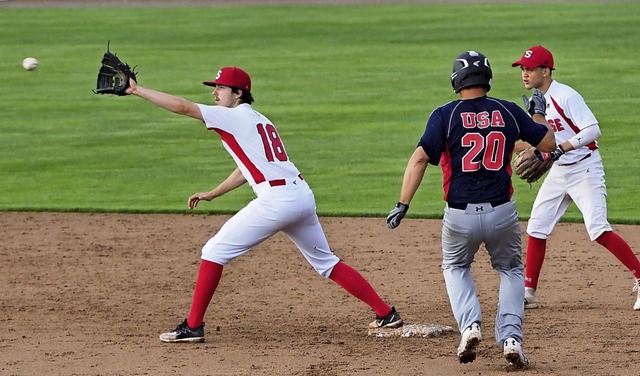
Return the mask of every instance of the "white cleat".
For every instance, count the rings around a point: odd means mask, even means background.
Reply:
[[[475,322],[472,324],[463,331],[461,341],[457,351],[458,360],[462,363],[466,363],[473,362],[476,358],[477,348],[479,344],[482,339],[481,331],[479,323]]]
[[[507,338],[504,342],[503,349],[504,355],[509,365],[514,367],[518,369],[522,369],[528,365],[528,360],[524,354],[521,343],[514,338]]]
[[[540,308],[540,304],[539,301],[536,296],[536,290],[532,288],[527,287],[526,289],[525,287],[525,297],[524,301],[525,309],[535,309]]]

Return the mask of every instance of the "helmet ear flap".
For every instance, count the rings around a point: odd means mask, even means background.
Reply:
[[[451,85],[453,90],[456,94],[460,91],[457,88],[458,82],[457,77],[458,73],[456,71],[455,66],[455,62],[454,65],[454,70],[452,74],[451,75]]]

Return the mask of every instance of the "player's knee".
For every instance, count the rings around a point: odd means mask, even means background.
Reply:
[[[340,261],[340,260],[336,258],[337,259],[333,260],[329,263],[325,263],[321,265],[320,264],[316,264],[312,265],[314,269],[317,273],[323,277],[328,278],[330,278],[336,266]]]

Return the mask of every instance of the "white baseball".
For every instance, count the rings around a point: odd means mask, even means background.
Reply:
[[[22,63],[24,69],[30,71],[36,69],[38,65],[38,62],[36,58],[32,57],[28,57],[24,59]]]

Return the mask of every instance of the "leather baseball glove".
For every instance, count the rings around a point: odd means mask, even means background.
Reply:
[[[109,45],[105,53],[104,53],[97,78],[97,89],[93,92],[96,94],[111,94],[121,96],[129,95],[126,90],[129,86],[129,78],[131,78],[137,82],[136,77],[135,66],[133,69],[127,64],[123,62],[114,54],[109,51]]]
[[[529,147],[518,154],[514,161],[515,172],[521,179],[525,180],[529,183],[533,183],[540,179],[552,166],[555,160],[550,157],[544,157],[550,153],[542,153],[534,147]]]

